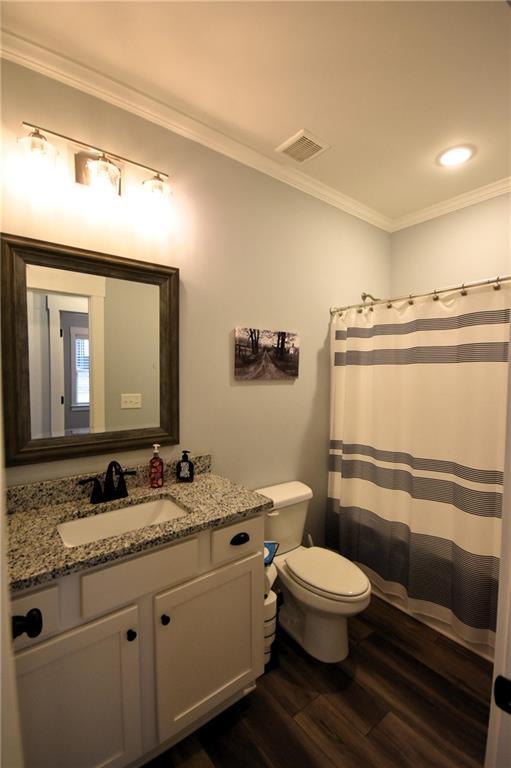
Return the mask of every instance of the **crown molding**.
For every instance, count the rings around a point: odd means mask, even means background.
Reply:
[[[224,155],[322,201],[346,213],[354,216],[387,232],[392,233],[511,191],[511,176],[401,217],[392,219],[354,199],[294,168],[288,167],[230,138],[224,134],[152,97],[77,62],[5,30],[1,30],[2,38],[1,57],[100,99]]]
[[[507,177],[446,200],[426,208],[411,213],[399,218],[393,220],[389,231],[395,232],[438,217],[507,193],[511,192],[511,177]]]
[[[296,169],[283,166],[276,161],[236,141],[160,101],[146,95],[135,89],[108,77],[99,72],[7,31],[2,29],[2,45],[1,56],[7,60],[33,70],[139,116],[274,178],[386,231],[390,231],[392,224],[390,219],[356,200],[310,177]]]

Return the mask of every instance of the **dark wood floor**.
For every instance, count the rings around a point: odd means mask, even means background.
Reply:
[[[363,617],[350,619],[350,655],[344,662],[331,665],[314,661],[284,634],[279,640],[279,665],[258,680],[257,690],[149,764],[150,768],[342,768],[472,768],[483,764],[491,685],[491,664],[374,597]]]

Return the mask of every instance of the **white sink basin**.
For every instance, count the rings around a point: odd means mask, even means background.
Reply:
[[[173,502],[167,499],[159,499],[154,501],[126,507],[112,511],[70,521],[58,525],[57,529],[66,547],[74,547],[161,523],[173,520],[188,514]]]

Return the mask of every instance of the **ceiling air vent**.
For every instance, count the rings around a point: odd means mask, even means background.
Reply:
[[[323,143],[309,132],[303,129],[281,144],[275,151],[281,153],[290,157],[298,163],[303,163],[320,154],[329,148],[330,145]]]

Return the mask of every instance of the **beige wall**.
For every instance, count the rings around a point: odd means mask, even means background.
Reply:
[[[159,397],[159,290],[158,286],[110,278],[105,279],[104,317],[105,363],[105,430],[127,429],[160,425]],[[120,403],[122,393],[141,395],[142,408],[121,410]]]
[[[72,190],[56,201],[45,195],[27,203],[27,191],[15,181],[11,162],[7,162],[2,231],[180,267],[181,282],[180,370],[181,392],[181,446],[196,452],[212,452],[214,470],[252,488],[295,478],[312,485],[315,495],[310,529],[320,539],[327,477],[329,379],[328,348],[329,306],[357,301],[363,289],[386,295],[390,289],[390,235],[281,183],[115,107],[18,66],[4,62],[2,70],[6,160],[13,153],[25,119],[172,173],[177,224],[172,236],[158,239],[140,228],[138,219],[120,207],[110,212],[92,209],[83,188]],[[295,382],[236,383],[233,378],[233,328],[239,325],[298,331],[301,336],[300,375]],[[110,455],[8,469],[9,484],[105,468]],[[150,459],[151,445],[147,449],[116,456],[125,463]],[[165,459],[179,455],[178,447],[163,449]],[[58,161],[63,163],[65,146]]]
[[[500,196],[397,232],[392,234],[392,295],[398,296],[413,292],[419,292],[511,273],[511,195]]]

